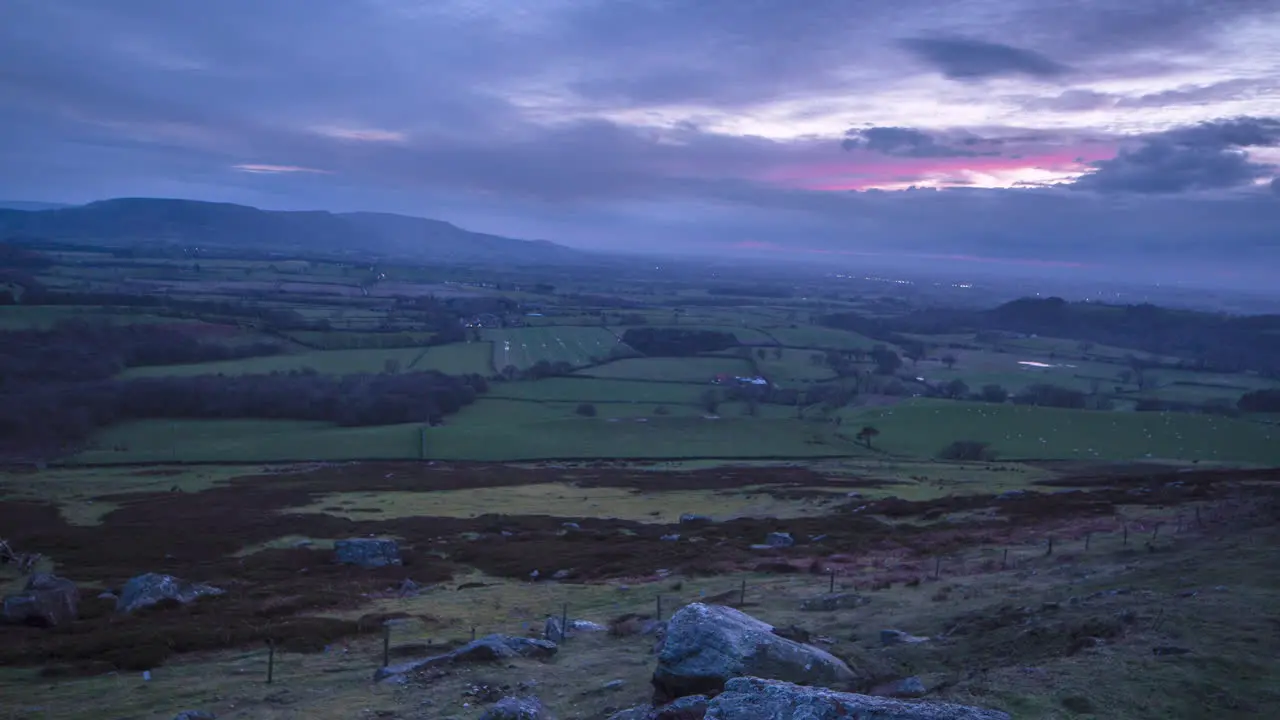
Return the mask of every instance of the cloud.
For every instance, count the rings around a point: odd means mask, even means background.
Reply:
[[[956,80],[973,80],[1015,75],[1023,75],[1038,78],[1055,78],[1068,72],[1069,68],[1033,51],[1002,44],[958,37],[941,37],[937,38],[910,38],[899,41],[902,46],[917,57],[932,65],[946,77]]]
[[[1280,196],[1280,177],[1275,177],[1270,181],[1269,186],[1271,191],[1276,194]]]
[[[923,158],[928,157],[976,157],[982,155],[999,155],[998,151],[984,153],[949,146],[939,143],[933,136],[918,130],[899,127],[873,127],[862,129],[852,129],[847,132],[841,146],[846,150],[861,149],[890,156]],[[985,142],[982,138],[968,137],[961,141],[965,145],[975,145]]]
[[[327,126],[314,128],[314,132],[320,135],[337,139],[364,142],[378,142],[401,143],[406,141],[407,135],[401,132],[377,129],[366,129]]]
[[[1076,189],[1106,192],[1162,193],[1231,189],[1251,185],[1257,180],[1271,176],[1277,171],[1274,166],[1251,160],[1245,148],[1280,146],[1280,120],[1269,118],[1253,118],[1245,117],[1197,124],[1147,136],[1136,149],[1123,149],[1115,158],[1093,162],[1094,171],[1081,177],[1071,186]]]
[[[300,173],[325,174],[332,174],[330,171],[298,166],[262,164],[238,164],[233,166],[233,169],[248,173],[263,174]]]

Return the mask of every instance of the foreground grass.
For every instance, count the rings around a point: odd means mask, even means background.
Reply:
[[[1280,691],[1272,681],[1280,672],[1274,634],[1280,597],[1280,575],[1269,550],[1280,537],[1270,529],[1231,532],[1220,540],[1192,534],[1168,540],[1156,554],[1095,540],[1091,553],[1066,544],[1058,556],[1046,557],[1035,548],[1014,551],[1008,571],[980,569],[980,561],[999,549],[972,548],[963,559],[953,556],[937,581],[928,573],[918,588],[898,583],[887,589],[861,589],[872,601],[862,608],[825,613],[800,612],[800,601],[826,591],[826,577],[741,575],[593,585],[517,582],[470,574],[414,597],[376,600],[354,612],[401,612],[414,618],[392,630],[392,647],[427,655],[437,645],[491,632],[536,633],[545,617],[567,610],[571,617],[603,622],[624,612],[654,613],[660,595],[665,616],[684,603],[735,592],[745,580],[747,612],[776,626],[797,625],[832,642],[828,649],[863,671],[892,676],[919,675],[933,699],[1005,709],[1016,718],[1063,720],[1078,718],[1259,718],[1280,702]],[[261,648],[188,657],[153,670],[150,682],[135,673],[53,681],[38,678],[34,670],[0,670],[0,690],[10,717],[79,720],[109,716],[164,720],[183,708],[207,709],[225,718],[450,717],[473,720],[486,708],[464,693],[473,684],[510,685],[532,681],[543,701],[565,720],[607,717],[607,709],[645,702],[654,662],[650,639],[587,634],[571,638],[552,661],[462,667],[424,687],[394,688],[369,682],[382,654],[380,639],[355,640],[319,654],[278,654],[273,685],[264,684],[268,653]],[[881,628],[897,628],[936,639],[919,646],[879,647]],[[1072,634],[1096,626],[1118,630],[1095,646],[1069,651],[1067,643]],[[871,559],[839,576],[841,587],[862,586],[879,576]],[[1152,648],[1173,645],[1190,651],[1182,655],[1156,656]],[[1015,623],[1001,620],[1017,607],[1027,608]],[[977,620],[985,630],[964,632],[955,629]],[[1093,595],[1116,587],[1132,589],[1123,595]],[[602,693],[602,684],[621,679],[621,688]]]

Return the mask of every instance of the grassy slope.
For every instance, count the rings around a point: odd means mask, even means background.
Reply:
[[[673,382],[708,383],[716,374],[749,375],[752,371],[751,364],[740,358],[718,357],[692,357],[688,358],[634,358],[621,360],[580,371],[579,375],[601,378],[632,380],[655,380]]]

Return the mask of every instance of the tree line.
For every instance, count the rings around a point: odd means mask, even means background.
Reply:
[[[349,427],[420,422],[435,424],[466,406],[489,388],[481,375],[449,376],[436,371],[328,376],[305,370],[286,373],[234,376],[212,375],[33,384],[0,392],[0,451],[9,456],[46,456],[75,449],[95,431],[119,422],[148,419],[274,419],[325,421]]]

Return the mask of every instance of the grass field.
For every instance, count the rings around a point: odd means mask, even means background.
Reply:
[[[790,347],[803,348],[845,350],[868,350],[877,345],[883,344],[892,348],[891,344],[881,343],[856,333],[818,326],[801,325],[796,327],[778,327],[768,328],[767,331],[779,344]]]
[[[699,383],[709,383],[717,374],[750,375],[753,369],[748,361],[734,357],[692,357],[688,358],[637,358],[625,359],[581,371],[577,374],[597,378]]]
[[[456,343],[442,346],[411,348],[317,351],[216,362],[132,368],[121,374],[122,378],[216,374],[237,375],[295,371],[310,368],[320,373],[334,375],[384,372],[389,362],[397,364],[401,372],[412,370],[437,370],[451,374],[474,373],[489,374],[490,348],[487,343]]]
[[[122,310],[118,311],[98,306],[46,306],[0,305],[0,330],[47,329],[65,320],[75,319],[116,324],[194,322],[150,314],[130,312]]]
[[[510,365],[523,370],[543,360],[551,363],[566,362],[575,367],[596,363],[608,358],[610,353],[623,347],[614,333],[601,327],[551,326],[483,330],[482,338],[492,343],[492,364],[497,371]]]
[[[1022,459],[1129,460],[1133,459],[1196,460],[1280,465],[1280,428],[1252,422],[1204,415],[1170,413],[1096,412],[1022,406],[927,400],[914,400],[890,407],[842,412],[846,430],[868,424],[882,431],[874,443],[886,452],[913,457],[932,457],[954,440],[988,441],[1001,458]]]
[[[814,382],[833,379],[837,375],[834,371],[824,365],[815,364],[812,359],[815,354],[822,354],[817,351],[792,349],[769,348],[765,350],[765,357],[761,359],[757,358],[757,363],[761,371],[772,383],[785,387],[789,384]]]
[[[1032,384],[1047,383],[1089,392],[1096,381],[1101,392],[1111,392],[1116,385],[1123,385],[1116,375],[1126,369],[1121,365],[1088,361],[1054,360],[1031,354],[1003,353],[992,351],[954,350],[937,350],[929,358],[913,366],[909,361],[906,367],[931,383],[940,384],[957,378],[964,381],[974,392],[988,384],[999,384],[1014,393]],[[958,362],[949,370],[939,359],[948,354],[954,356]]]

